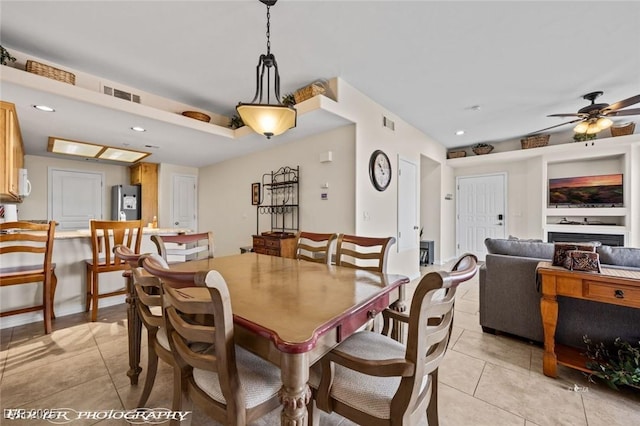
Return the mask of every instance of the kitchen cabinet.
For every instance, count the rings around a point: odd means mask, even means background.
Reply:
[[[22,138],[15,105],[11,103],[0,101],[0,134],[2,135],[0,142],[0,151],[3,160],[2,169],[0,173],[0,202],[21,202],[22,200],[19,194],[19,169],[24,167],[24,151]]]
[[[141,219],[144,227],[153,222],[153,216],[158,217],[158,164],[154,163],[140,162],[130,166],[130,185],[141,185]]]

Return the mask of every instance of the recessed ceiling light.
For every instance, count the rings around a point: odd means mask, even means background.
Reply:
[[[138,132],[145,132],[146,130],[145,128],[138,126],[135,126],[131,127],[131,130]]]
[[[51,107],[44,105],[33,105],[33,107],[41,111],[48,112],[55,112],[55,109]]]
[[[455,135],[460,136],[465,134],[465,131],[463,130],[457,130],[455,133]]]

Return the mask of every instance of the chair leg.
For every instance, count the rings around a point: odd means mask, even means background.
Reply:
[[[51,295],[51,277],[49,273],[49,275],[45,274],[45,278],[43,284],[43,314],[44,322],[45,334],[50,334],[52,330],[51,315],[52,310]]]
[[[431,384],[432,390],[429,403],[427,409],[427,420],[429,426],[439,426],[438,407],[438,368],[431,374],[432,386]]]
[[[85,312],[89,312],[90,308],[91,300],[91,292],[93,284],[92,281],[93,277],[93,273],[91,268],[89,264],[87,264],[86,267],[86,297]]]
[[[54,305],[55,293],[57,285],[57,277],[55,274],[55,270],[54,268],[51,272],[51,293],[50,297],[51,303],[51,319],[56,319],[55,313],[54,310]]]
[[[187,387],[188,387],[187,380],[183,371],[178,365],[174,365],[173,368],[174,381],[173,386],[173,396],[172,411],[182,411],[183,406],[185,411],[189,411],[192,413],[186,417],[185,421],[181,422],[175,418],[170,421],[170,426],[190,426],[193,412],[193,406],[192,402],[188,396],[188,392]]]
[[[97,322],[98,307],[99,285],[99,273],[93,273],[92,275],[91,302],[91,322]]]
[[[152,333],[148,333],[148,359],[146,376],[144,388],[137,406],[139,408],[145,406],[149,397],[154,384],[157,371],[158,363],[158,358],[157,354],[155,350],[155,335],[152,336]]]

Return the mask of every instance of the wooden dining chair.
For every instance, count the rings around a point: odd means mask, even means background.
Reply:
[[[317,407],[329,413],[334,412],[356,423],[366,425],[418,425],[426,415],[429,426],[438,426],[437,397],[437,371],[447,349],[453,321],[456,288],[459,284],[472,278],[477,273],[477,257],[472,254],[464,254],[456,263],[452,272],[432,272],[424,276],[419,283],[412,299],[409,314],[390,310],[384,310],[385,322],[383,334],[367,331],[358,332],[341,343],[321,360],[321,375],[311,373],[310,384],[315,390]],[[393,319],[408,323],[408,340],[406,346],[387,336]]]
[[[319,263],[331,264],[332,260],[332,245],[337,238],[337,234],[323,233],[299,232],[297,236],[297,240],[295,252],[297,259]]]
[[[203,232],[201,233],[170,235],[152,235],[151,239],[155,244],[160,255],[168,262],[177,258],[180,261],[188,261],[214,257],[214,245],[212,232]],[[177,256],[171,258],[168,256]]]
[[[52,261],[52,257],[56,222],[51,221],[47,224],[37,224],[21,221],[0,223],[0,251],[2,267],[0,269],[0,287],[43,282],[42,303],[35,306],[19,308],[0,313],[0,317],[42,310],[43,314],[45,335],[51,333],[52,325],[54,296],[57,283],[55,272],[55,265]],[[3,266],[13,264],[17,266]]]
[[[234,344],[234,328],[230,297],[226,282],[217,271],[204,271],[196,273],[195,284],[209,289],[210,300],[197,300],[180,290],[163,283],[165,315],[170,345],[180,371],[174,375],[174,409],[190,410],[193,402],[213,419],[225,425],[246,425],[272,411],[280,405],[278,394],[282,386],[279,368],[246,350]],[[210,346],[208,351],[198,352],[193,349],[195,341]],[[200,323],[193,318],[204,318]],[[183,396],[186,403],[182,409]]]
[[[395,237],[365,237],[341,234],[338,237],[336,247],[336,265],[349,267],[377,272],[386,272],[386,266],[389,249],[395,242]]]
[[[142,224],[140,220],[128,221],[104,221],[90,220],[92,255],[92,259],[85,259],[86,269],[87,291],[85,311],[89,312],[91,308],[91,322],[97,321],[99,299],[128,293],[126,288],[100,294],[99,289],[99,274],[114,271],[126,271],[130,265],[124,260],[116,257],[113,252],[114,246],[123,245],[131,249],[136,253],[139,253],[142,235]]]

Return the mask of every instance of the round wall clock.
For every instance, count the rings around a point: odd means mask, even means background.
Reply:
[[[391,182],[391,173],[392,173],[390,160],[384,152],[380,150],[376,150],[371,154],[369,165],[369,172],[371,181],[374,187],[379,191],[385,191]]]

